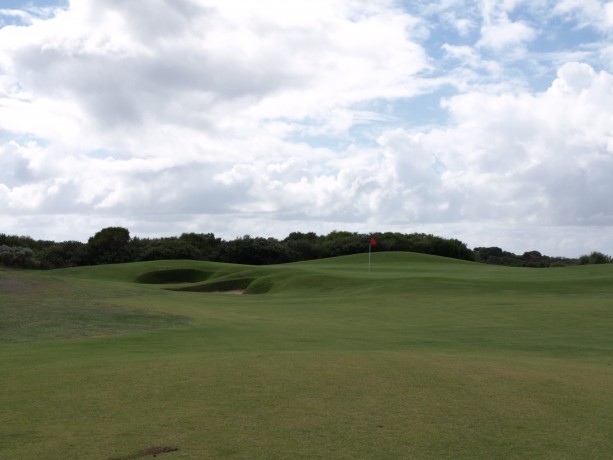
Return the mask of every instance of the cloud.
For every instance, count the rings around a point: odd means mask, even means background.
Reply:
[[[574,16],[578,22],[579,27],[588,27],[598,29],[605,32],[611,33],[611,28],[613,25],[613,2],[609,1],[593,0],[563,0],[556,3],[553,10],[554,13],[564,17]]]
[[[422,143],[447,167],[443,179],[443,190],[457,188],[453,194],[468,198],[462,203],[464,219],[502,219],[512,222],[548,225],[613,224],[613,208],[608,198],[613,189],[606,177],[613,167],[613,134],[608,127],[613,119],[613,76],[606,72],[596,72],[586,64],[568,63],[559,70],[558,77],[546,92],[534,94],[523,93],[498,95],[474,92],[452,97],[446,104],[455,122],[455,127],[425,133]]]
[[[63,109],[88,137],[100,130],[140,129],[150,123],[191,124],[197,129],[224,130],[229,124],[235,129],[258,129],[261,118],[329,118],[331,109],[377,98],[406,97],[422,92],[417,74],[429,66],[423,49],[410,39],[409,32],[417,20],[381,7],[363,10],[364,2],[310,2],[298,8],[273,1],[251,5],[243,2],[166,2],[159,0],[152,7],[151,2],[78,2],[52,19],[27,28],[6,28],[0,31],[2,43],[12,43],[3,48],[9,76],[36,96],[29,114],[47,119],[58,111],[62,101],[72,101],[76,106]],[[28,129],[14,123],[10,130]],[[41,99],[50,106],[46,114]],[[46,131],[39,133],[50,139],[52,134]],[[84,145],[80,137],[75,144]]]
[[[531,41],[536,37],[536,33],[533,28],[521,21],[513,21],[509,19],[508,13],[515,8],[517,2],[510,2],[496,3],[489,0],[483,1],[483,24],[481,28],[481,37],[476,46],[498,50],[502,50],[523,45]]]
[[[184,231],[214,231],[228,238],[246,233],[281,236],[295,230],[329,231],[336,228],[439,232],[481,246],[493,231],[512,249],[548,249],[524,246],[528,227],[547,243],[552,254],[560,254],[546,229],[613,227],[609,173],[613,169],[612,110],[613,79],[610,68],[568,61],[578,50],[558,50],[557,59],[528,52],[544,36],[535,19],[591,17],[593,10],[565,0],[554,13],[545,13],[551,2],[506,1],[477,3],[468,1],[416,2],[403,10],[397,2],[360,0],[266,1],[161,0],[107,1],[82,0],[24,25],[0,27],[0,208],[5,232],[29,233],[35,236],[85,239],[105,225],[124,225],[141,235],[179,234]],[[544,67],[559,63],[549,80],[532,86],[528,57]],[[409,123],[407,114],[424,113],[423,99],[437,111],[439,124]],[[581,244],[569,229],[559,246],[560,251],[573,251]],[[598,3],[604,18],[611,5]],[[606,57],[607,47],[601,43],[596,51]]]
[[[613,114],[613,76],[606,72],[595,72],[588,64],[570,63],[561,68],[548,90],[540,93],[504,93],[472,92],[452,97],[445,103],[454,122],[449,126],[420,131],[397,129],[386,131],[378,138],[378,147],[366,149],[355,148],[318,160],[318,169],[308,162],[290,167],[296,173],[275,178],[268,172],[260,173],[258,180],[251,183],[255,193],[270,197],[281,190],[283,200],[272,198],[266,210],[283,211],[282,202],[300,209],[300,216],[335,218],[341,221],[403,222],[407,225],[444,222],[496,222],[535,228],[559,226],[613,225],[613,208],[608,198],[613,192],[608,176],[613,167],[612,135],[609,128]],[[238,176],[244,180],[250,175],[244,171]]]
[[[32,179],[32,187],[57,191],[31,200],[30,209],[54,212],[45,202],[69,188],[74,206],[89,206],[92,211],[137,209],[148,200],[164,208],[165,202],[188,212],[207,212],[227,204],[230,211],[238,196],[254,183],[254,163],[263,167],[297,151],[318,158],[312,151],[282,140],[287,136],[312,135],[314,126],[321,133],[346,135],[352,126],[382,117],[355,106],[383,98],[407,97],[423,92],[423,79],[417,75],[429,67],[423,48],[410,38],[418,20],[383,3],[327,1],[292,4],[274,1],[252,4],[241,2],[161,2],[75,2],[49,20],[34,22],[31,26],[0,28],[0,62],[2,66],[0,124],[7,133],[42,140],[36,145],[49,177]],[[220,196],[209,206],[191,204],[196,194]],[[88,152],[119,152],[121,158],[91,159]],[[9,178],[4,182],[14,204],[20,191]],[[146,187],[154,176],[168,188],[159,193]],[[18,160],[31,170],[34,160],[24,153]],[[207,186],[184,186],[181,177],[193,177],[193,182]]]
[[[501,18],[495,23],[484,25],[481,30],[481,38],[478,44],[481,46],[498,50],[507,48],[512,46],[521,45],[534,39],[535,33],[532,28],[520,22],[512,22],[505,18]]]

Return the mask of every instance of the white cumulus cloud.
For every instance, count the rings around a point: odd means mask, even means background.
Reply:
[[[593,229],[613,228],[611,172],[613,168],[613,68],[596,64],[610,56],[609,30],[612,2],[482,1],[409,2],[357,0],[266,1],[213,0],[81,0],[59,9],[0,11],[0,16],[20,17],[21,23],[0,28],[0,232],[60,239],[84,239],[106,225],[126,225],[137,235],[179,234],[184,231],[212,231],[230,238],[244,233],[283,236],[292,231],[369,230],[427,231],[465,239],[470,245],[505,244],[512,250],[538,249],[553,255],[598,249],[613,251],[613,242]],[[570,33],[590,27],[599,39],[587,45],[544,51],[559,31],[539,29],[539,21],[561,20],[569,22]],[[535,69],[539,81],[530,80]]]

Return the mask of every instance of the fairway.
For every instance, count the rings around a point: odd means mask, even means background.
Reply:
[[[613,264],[541,269],[500,267],[413,253],[374,253],[370,273],[366,254],[272,266],[248,266],[195,261],[160,261],[40,271],[0,270],[0,459],[131,459],[156,457],[166,459],[331,459],[468,458],[607,459],[613,451]]]

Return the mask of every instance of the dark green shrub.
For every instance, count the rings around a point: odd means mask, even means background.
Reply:
[[[595,251],[588,255],[584,255],[579,258],[579,262],[581,265],[590,264],[602,264],[611,263],[612,260],[611,257],[600,252]]]
[[[34,253],[30,248],[18,246],[14,246],[0,245],[0,264],[6,267],[23,268],[37,268],[40,264],[34,257]]]

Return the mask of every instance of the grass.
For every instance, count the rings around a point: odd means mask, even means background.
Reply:
[[[0,270],[0,381],[0,458],[125,459],[159,455],[169,459],[406,458],[611,458],[613,438],[613,265],[536,269],[498,267],[410,253],[375,253],[370,274],[367,270],[367,254],[276,266],[258,267],[187,261],[170,261],[78,268],[45,272]],[[224,295],[217,291],[244,289],[245,295]]]

